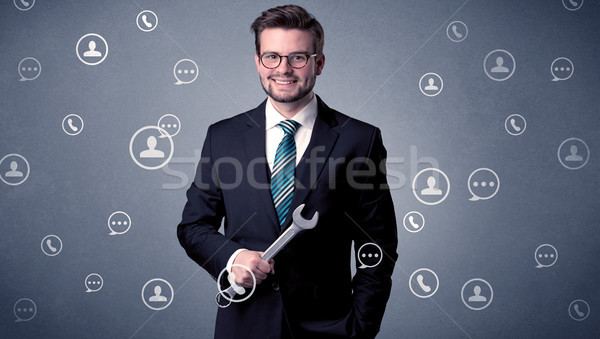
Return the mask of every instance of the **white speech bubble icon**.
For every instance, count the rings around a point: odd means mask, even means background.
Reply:
[[[15,304],[13,309],[15,317],[16,317],[15,322],[23,322],[32,320],[35,316],[37,312],[37,307],[35,303],[31,299],[27,298],[23,298],[18,300]]]
[[[552,81],[556,82],[557,81],[563,81],[569,79],[573,74],[574,70],[574,66],[570,59],[563,57],[559,57],[552,62],[550,70],[553,77]]]
[[[486,200],[491,198],[495,196],[499,190],[500,182],[498,175],[492,170],[488,168],[479,168],[472,172],[468,179],[468,189],[472,196],[469,200],[471,201]]]
[[[536,260],[537,264],[536,268],[545,268],[553,266],[556,262],[558,258],[558,252],[556,248],[552,245],[548,244],[541,244],[536,250],[534,255]]]
[[[195,81],[198,76],[199,69],[197,65],[193,60],[189,59],[181,59],[174,65],[173,73],[177,81],[175,85],[189,84]]]
[[[165,114],[158,120],[157,127],[159,127],[160,138],[171,137],[176,136],[179,132],[181,127],[181,123],[178,117],[172,114]]]
[[[108,235],[120,235],[126,233],[130,229],[131,225],[131,219],[128,214],[122,211],[116,211],[109,216],[108,221],[108,227],[111,231]]]
[[[40,62],[36,59],[32,57],[26,57],[19,62],[18,69],[18,73],[20,77],[19,81],[29,81],[34,80],[40,76],[41,72],[41,66]]]
[[[358,267],[358,269],[373,268],[380,264],[383,258],[383,253],[381,248],[377,244],[373,243],[366,243],[361,246],[357,252],[357,256],[358,262],[362,265]]]
[[[90,274],[85,278],[84,283],[86,288],[86,292],[96,292],[100,290],[103,286],[103,279],[100,275],[96,273],[91,273],[93,274]]]

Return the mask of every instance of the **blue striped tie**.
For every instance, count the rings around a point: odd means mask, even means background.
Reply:
[[[277,126],[281,127],[284,132],[284,136],[277,148],[271,178],[271,193],[277,214],[280,226],[283,226],[290,206],[295,186],[295,174],[296,152],[296,147],[294,139],[294,134],[300,124],[293,120],[286,120],[279,123]]]

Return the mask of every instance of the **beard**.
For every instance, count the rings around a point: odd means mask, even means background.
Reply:
[[[297,88],[292,92],[284,92],[278,91],[273,88],[271,77],[267,77],[266,80],[259,76],[262,88],[269,97],[275,101],[281,103],[292,103],[300,100],[308,95],[313,90],[316,80],[316,75],[313,75],[309,78],[308,78],[304,84],[297,82]],[[298,79],[294,78],[292,80],[298,81]],[[265,87],[265,82],[268,84]]]

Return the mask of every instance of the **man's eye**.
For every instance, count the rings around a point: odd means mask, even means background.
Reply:
[[[303,61],[305,58],[305,56],[301,55],[290,55],[290,59],[294,60],[295,61]]]
[[[277,56],[273,54],[267,54],[262,56],[264,57],[262,58],[269,60],[273,60],[277,58]]]

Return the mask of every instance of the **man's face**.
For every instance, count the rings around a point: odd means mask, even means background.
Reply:
[[[255,60],[262,86],[271,99],[277,102],[286,103],[296,102],[310,94],[314,86],[317,75],[320,75],[324,65],[324,56],[311,57],[306,66],[300,69],[294,69],[288,63],[286,58],[282,58],[280,65],[277,68],[269,69],[263,66],[260,61],[259,55],[255,55]],[[293,53],[312,54],[316,53],[313,46],[313,39],[310,32],[297,29],[267,28],[260,33],[260,41],[261,55],[268,52],[272,52],[282,55],[288,55]]]

